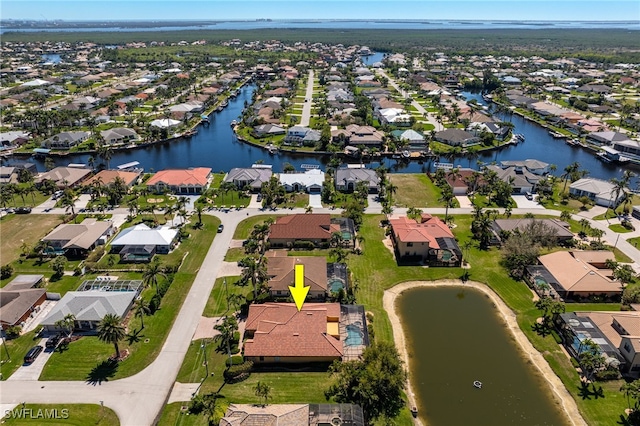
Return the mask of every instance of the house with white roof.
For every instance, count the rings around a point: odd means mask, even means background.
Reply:
[[[163,119],[158,119],[151,121],[150,125],[156,127],[164,129],[166,129],[178,126],[181,122],[180,121],[167,118]]]
[[[325,180],[325,173],[318,169],[310,169],[303,173],[283,173],[279,174],[279,181],[285,188],[287,192],[305,192],[319,194],[322,190],[322,186]]]
[[[611,182],[593,178],[583,178],[572,183],[569,187],[570,194],[578,197],[586,196],[592,200],[598,205],[606,207],[616,207],[622,201],[625,196],[622,192],[615,198],[614,186]]]
[[[152,228],[144,224],[139,224],[123,230],[112,240],[110,253],[115,253],[120,255],[121,261],[150,261],[154,254],[168,254],[178,241],[178,230],[167,226]]]
[[[263,165],[255,165],[250,168],[233,168],[224,177],[223,182],[231,182],[241,189],[248,186],[253,190],[260,190],[262,183],[267,182],[271,179],[272,173],[271,166]],[[255,167],[257,166],[263,166],[261,167]]]

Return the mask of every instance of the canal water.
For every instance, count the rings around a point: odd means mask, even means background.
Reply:
[[[519,426],[538,425],[569,425],[568,420],[550,395],[551,391],[546,382],[532,365],[524,358],[493,304],[483,292],[470,288],[437,287],[411,289],[398,298],[396,307],[402,320],[409,353],[412,386],[417,399],[419,415],[429,426],[472,425],[476,426],[515,425]],[[478,390],[473,384],[476,380],[482,382],[482,388]]]
[[[190,139],[180,139],[153,145],[145,148],[126,151],[115,151],[110,162],[111,167],[137,160],[146,171],[155,171],[167,168],[210,167],[215,171],[228,171],[234,167],[247,167],[259,160],[272,165],[275,172],[280,172],[286,162],[298,168],[303,164],[318,164],[324,167],[329,160],[329,156],[291,153],[279,153],[273,156],[265,150],[248,145],[237,140],[230,126],[231,121],[240,119],[245,103],[250,104],[256,86],[252,84],[243,87],[238,97],[230,100],[228,105],[222,112],[215,112],[210,115],[211,125],[198,127],[198,133]],[[458,158],[453,161],[456,166],[478,168],[478,160],[484,163],[498,162],[508,160],[538,159],[557,166],[556,174],[560,175],[566,166],[574,162],[580,163],[582,169],[589,171],[589,176],[607,180],[621,177],[624,170],[620,165],[603,163],[596,158],[594,154],[580,148],[567,145],[564,141],[552,138],[547,130],[516,115],[500,116],[503,121],[512,121],[515,127],[514,132],[523,134],[526,138],[525,142],[481,155],[476,158]],[[434,170],[434,162],[439,161],[450,162],[445,158],[421,162],[412,162],[386,158],[379,162],[372,162],[368,164],[372,168],[384,163],[392,172],[407,173],[421,173]],[[90,155],[70,155],[63,157],[53,157],[56,165],[67,165],[71,163],[86,163]],[[362,58],[367,63],[379,62],[383,57],[382,52]],[[480,95],[466,92],[462,92],[463,97],[478,99],[479,103],[485,104]],[[44,171],[43,159],[34,159],[39,171]],[[636,186],[636,181],[632,181],[632,187]]]

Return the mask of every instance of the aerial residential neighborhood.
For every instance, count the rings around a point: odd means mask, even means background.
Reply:
[[[47,424],[264,426],[526,424],[583,425],[640,424],[640,89],[640,57],[632,40],[638,25],[605,19],[602,29],[587,20],[575,28],[556,21],[541,29],[521,16],[515,21],[301,21],[296,23],[260,18],[238,21],[166,21],[166,31],[150,20],[119,22],[21,19],[3,19],[0,68],[0,406],[5,424]]]

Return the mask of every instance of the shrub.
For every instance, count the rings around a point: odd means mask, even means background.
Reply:
[[[94,263],[101,259],[104,254],[105,250],[104,246],[97,246],[87,257],[86,262],[90,262]]]
[[[153,314],[160,308],[160,306],[162,298],[159,294],[154,294],[154,296],[150,299],[149,306],[150,313]]]
[[[253,361],[246,361],[241,364],[237,365],[233,365],[226,369],[223,374],[225,381],[229,383],[234,383],[242,381],[247,379],[250,375],[253,365]]]
[[[19,337],[22,330],[22,327],[18,325],[7,328],[5,331],[7,339],[11,339]]]
[[[620,378],[620,373],[618,369],[614,368],[610,368],[603,370],[595,372],[595,376],[596,380],[601,381],[616,380]]]
[[[316,246],[312,243],[313,242],[301,240],[303,241],[296,241],[293,243],[293,247],[299,249],[313,250]]]
[[[14,270],[14,268],[9,264],[7,264],[0,267],[0,279],[4,279],[8,278],[13,274]]]

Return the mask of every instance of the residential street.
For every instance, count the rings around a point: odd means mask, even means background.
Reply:
[[[0,390],[0,404],[5,407],[22,403],[85,403],[98,404],[104,400],[104,405],[114,410],[123,426],[151,425],[157,420],[168,398],[209,296],[223,263],[224,256],[231,243],[234,230],[240,222],[250,216],[274,213],[305,213],[305,208],[269,211],[245,208],[226,212],[214,211],[206,213],[219,217],[224,225],[224,231],[216,236],[211,246],[170,332],[160,354],[154,362],[141,372],[129,378],[93,384],[77,381],[38,382],[26,377],[15,376],[10,380],[2,382]],[[636,262],[640,262],[640,252],[608,228],[606,221],[592,221],[592,226],[605,231],[604,238],[608,244],[615,245]],[[512,214],[541,213],[540,208],[514,209]],[[449,214],[471,214],[472,208],[449,209]],[[444,215],[445,208],[424,208],[425,213]],[[314,208],[313,213],[338,213],[334,209]],[[367,213],[380,213],[380,205],[367,209]],[[546,215],[560,216],[560,212],[556,210],[546,210]],[[393,215],[405,214],[406,209],[396,208]],[[633,218],[636,229],[640,229],[640,223]],[[576,215],[578,220],[586,216]]]
[[[302,114],[300,124],[302,126],[309,126],[313,102],[314,70],[309,70],[306,92],[305,97],[305,101],[303,105]]]

